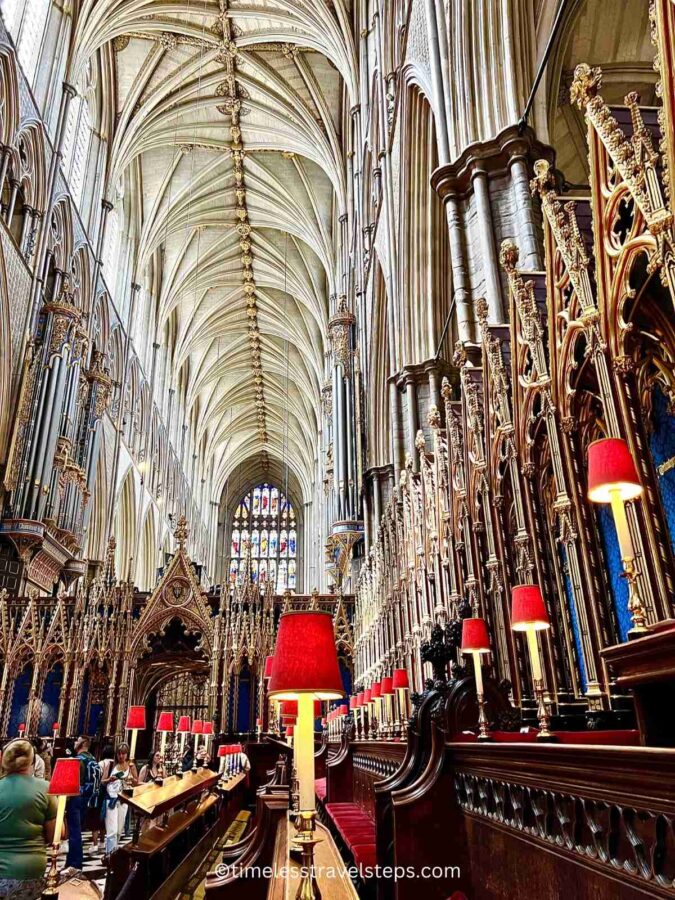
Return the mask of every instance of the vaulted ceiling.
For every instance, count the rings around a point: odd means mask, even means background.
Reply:
[[[109,184],[115,185],[122,175],[134,194],[130,205],[137,220],[138,282],[152,272],[159,336],[170,319],[175,336],[174,374],[187,373],[187,404],[197,412],[197,441],[206,440],[207,453],[216,459],[215,489],[224,484],[230,472],[247,459],[289,463],[309,500],[314,477],[320,419],[320,389],[325,376],[329,296],[336,293],[340,270],[335,237],[338,221],[348,208],[341,132],[343,109],[356,103],[356,66],[348,0],[115,0],[96,4],[78,21],[76,68],[108,41],[114,48],[117,113]]]

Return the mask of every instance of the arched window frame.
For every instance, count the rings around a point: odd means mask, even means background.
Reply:
[[[230,587],[242,584],[249,558],[252,580],[263,585],[258,576],[262,561],[267,562],[267,573],[269,578],[270,563],[274,563],[274,586],[276,593],[283,593],[288,587],[292,592],[297,588],[299,576],[299,532],[297,511],[284,493],[273,482],[262,482],[247,490],[232,512],[227,569],[227,577]],[[267,490],[269,501],[267,511],[263,511],[262,502]],[[272,496],[275,490],[278,496],[278,505],[273,513]],[[258,492],[261,499],[260,505],[256,506],[255,499]],[[272,545],[272,532],[276,532],[276,544]],[[263,536],[266,532],[266,546],[263,551]],[[285,545],[281,540],[285,534]],[[294,541],[290,538],[294,532]]]

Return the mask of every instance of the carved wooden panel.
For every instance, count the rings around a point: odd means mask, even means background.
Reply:
[[[399,767],[403,757],[402,751],[395,754],[389,753],[385,750],[381,752],[371,752],[367,749],[360,749],[354,751],[353,758],[354,779],[353,784],[353,800],[371,816],[375,818],[375,798],[374,785],[393,775]],[[403,745],[398,745],[397,750],[403,750]]]

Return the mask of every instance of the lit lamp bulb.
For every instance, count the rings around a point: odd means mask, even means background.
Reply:
[[[478,723],[479,728],[478,739],[484,741],[491,739],[485,709],[484,691],[481,662],[481,655],[490,652],[489,638],[486,624],[484,619],[476,617],[464,619],[462,625],[462,640],[461,649],[463,654],[472,654],[474,665],[478,708],[479,712]]]
[[[537,714],[540,728],[537,738],[541,740],[551,740],[550,717],[544,697],[544,682],[536,632],[550,628],[550,622],[539,585],[520,585],[513,588],[512,594],[511,626],[514,631],[522,631],[526,633],[532,670],[534,691],[538,702]]]
[[[647,632],[645,609],[637,589],[636,579],[637,571],[634,550],[624,504],[641,496],[643,490],[639,480],[634,461],[626,442],[617,438],[606,438],[592,443],[588,449],[588,497],[593,503],[610,503],[615,524],[625,577],[628,584],[628,607],[633,623],[628,636],[638,636]]]

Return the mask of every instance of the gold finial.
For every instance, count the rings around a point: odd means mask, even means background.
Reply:
[[[509,240],[504,240],[500,249],[500,263],[505,271],[508,273],[515,272],[519,257],[519,250],[517,245],[513,242]]]
[[[419,429],[416,434],[415,441],[415,446],[418,451],[421,452],[425,451],[425,438],[423,430]]]
[[[187,525],[187,518],[183,515],[179,517],[176,528],[174,532],[174,536],[178,544],[179,550],[184,550],[188,538],[189,532]]]
[[[554,186],[554,179],[549,161],[545,159],[538,159],[534,165],[534,177],[530,183],[530,187],[533,194],[537,193],[542,194],[548,190],[551,190]]]
[[[602,83],[602,70],[598,67],[592,67],[586,63],[581,63],[575,68],[573,81],[570,90],[570,98],[571,102],[583,110],[598,93]]]

